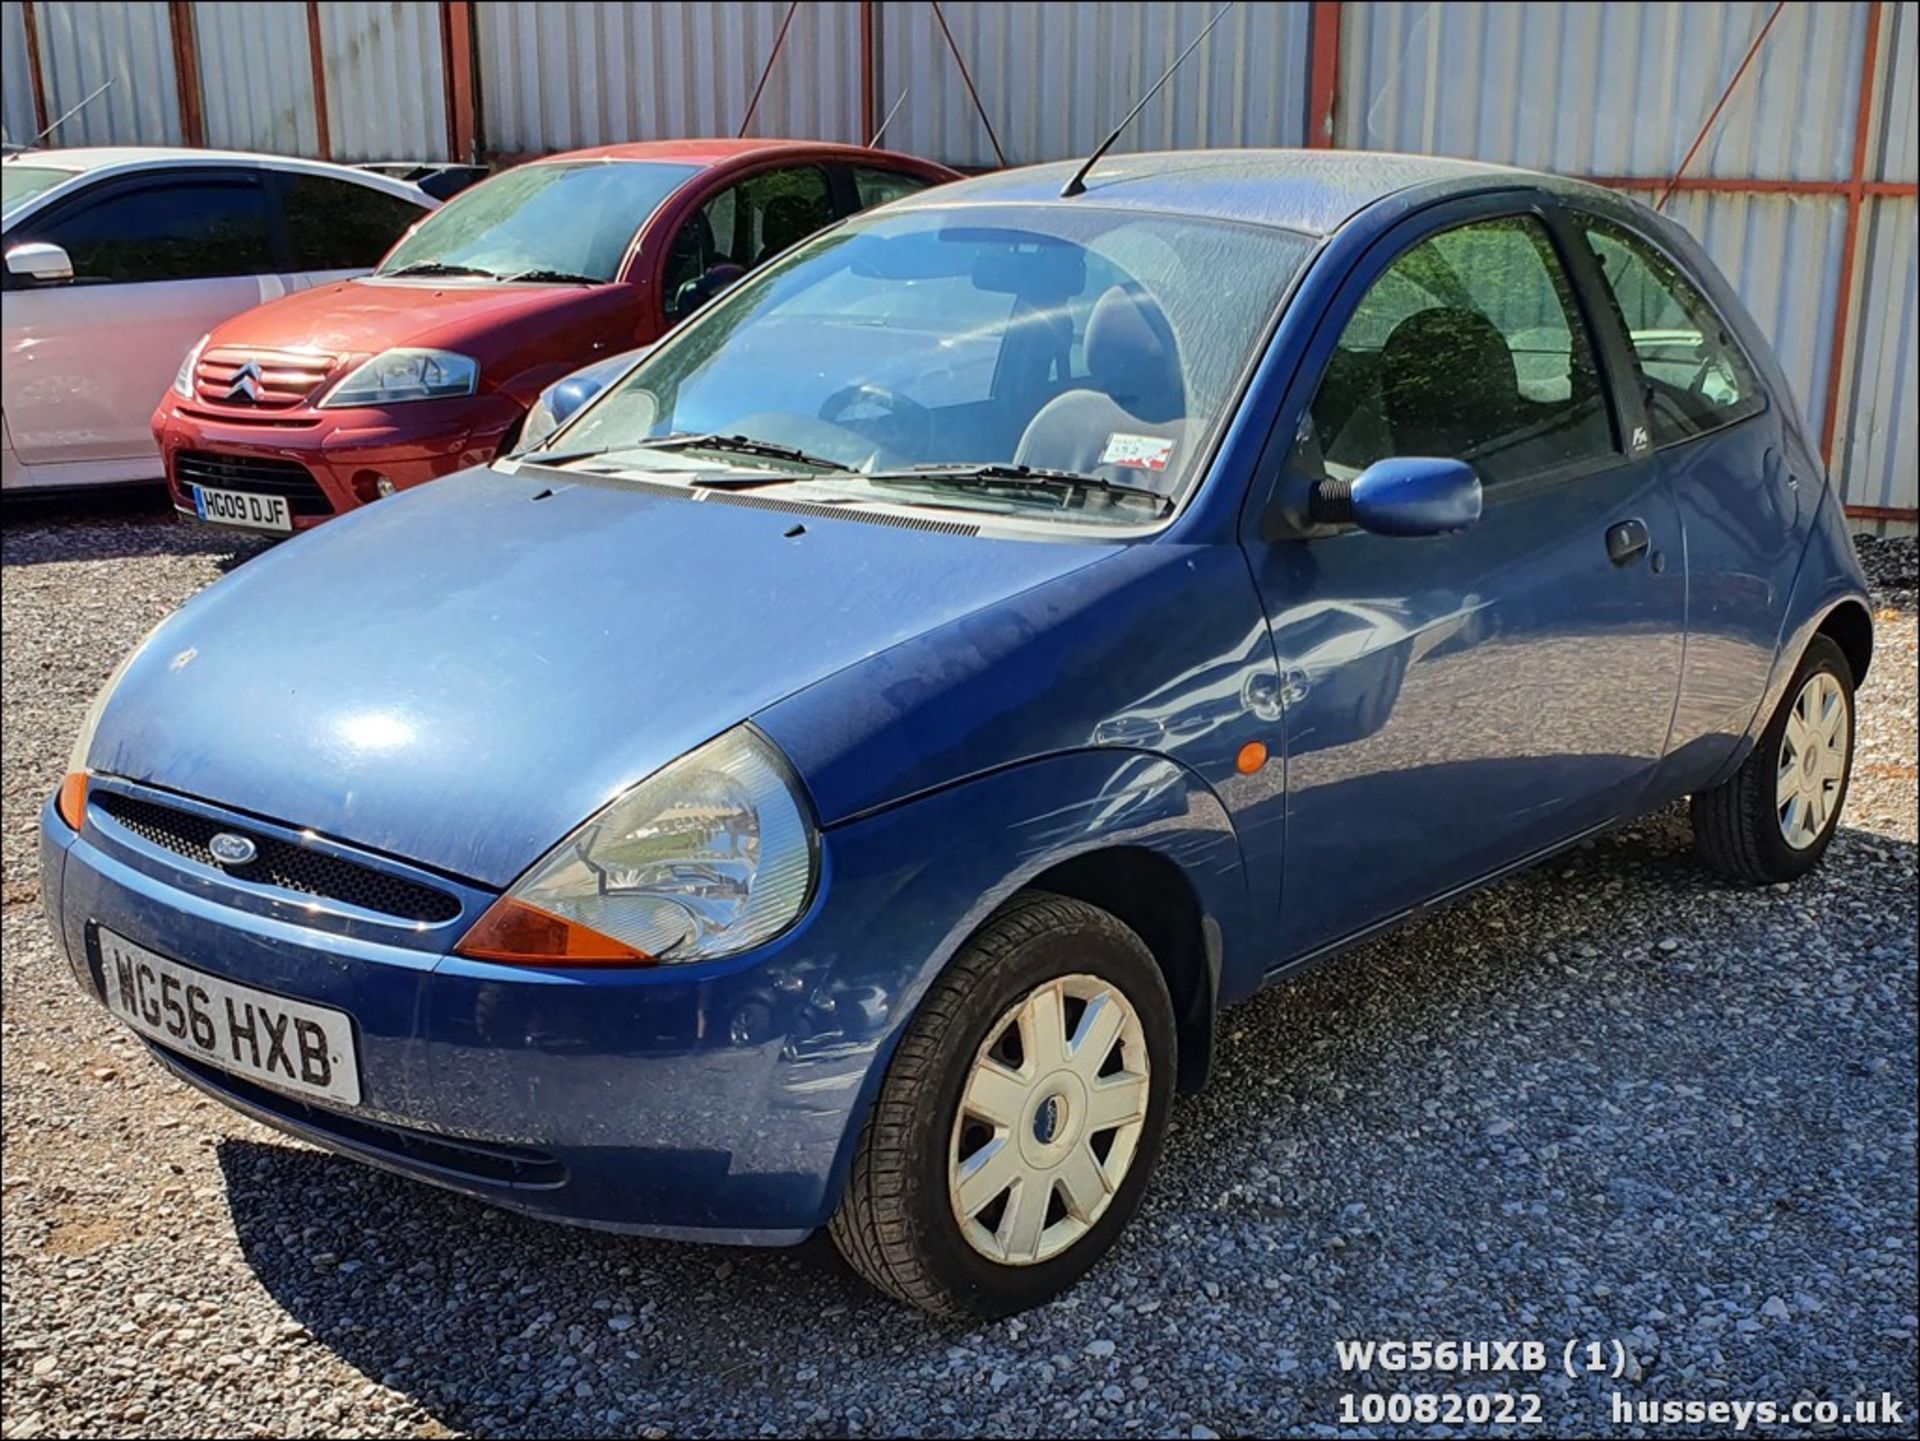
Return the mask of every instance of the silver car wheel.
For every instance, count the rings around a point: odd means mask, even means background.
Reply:
[[[1781,833],[1790,846],[1801,850],[1813,845],[1825,831],[1837,805],[1848,770],[1850,735],[1848,700],[1839,679],[1825,670],[1810,676],[1794,701],[1782,739],[1776,782],[1776,810]]]
[[[1006,1011],[991,1028],[968,1073],[950,1140],[949,1192],[952,1210],[970,1247],[997,1263],[1020,1266],[1044,1262],[1074,1244],[1097,1223],[1122,1185],[1143,1132],[1149,1101],[1150,1062],[1141,1020],[1120,990],[1094,975],[1074,974],[1047,981]]]

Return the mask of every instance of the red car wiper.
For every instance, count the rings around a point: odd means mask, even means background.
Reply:
[[[400,267],[394,270],[376,272],[376,278],[389,278],[423,276],[473,276],[494,279],[500,278],[493,272],[479,267],[435,261],[422,261]]]

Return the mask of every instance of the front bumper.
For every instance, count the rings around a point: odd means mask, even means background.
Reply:
[[[349,1111],[285,1094],[155,1045],[156,1055],[177,1075],[255,1118],[333,1150],[512,1209],[564,1222],[651,1235],[750,1244],[792,1244],[825,1222],[835,1205],[838,1162],[890,1028],[886,998],[836,987],[826,957],[860,940],[826,914],[824,879],[808,916],[786,936],[752,955],[690,969],[543,971],[475,962],[448,954],[492,894],[440,876],[431,879],[459,899],[459,914],[447,922],[390,924],[348,908],[290,905],[217,869],[153,845],[96,804],[103,790],[179,805],[198,804],[101,777],[82,833],[73,833],[49,804],[42,814],[42,858],[50,916],[75,977],[98,1000],[103,994],[97,927],[236,982],[338,1008],[353,1016],[363,1101]],[[294,840],[299,833],[235,816],[232,824]],[[383,858],[357,855],[360,864],[394,865]]]
[[[236,478],[221,481],[221,488],[282,495],[289,499],[294,530],[302,530],[377,498],[380,479],[401,490],[493,459],[525,413],[518,403],[498,392],[383,409],[294,409],[250,418],[215,415],[169,391],[151,419],[175,509],[189,518],[197,514],[180,457],[211,457]]]

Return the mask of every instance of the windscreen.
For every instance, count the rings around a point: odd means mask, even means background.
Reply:
[[[677,462],[646,445],[663,437],[708,433],[779,445],[871,478],[864,483],[820,473],[817,484],[889,489],[888,499],[1047,514],[1061,510],[1061,497],[1029,486],[972,486],[960,497],[933,470],[1000,464],[1071,473],[1100,483],[1077,492],[1074,519],[1136,520],[1128,499],[1149,493],[1163,514],[1196,478],[1214,424],[1235,395],[1248,357],[1312,244],[1303,235],[1272,228],[1087,207],[1011,206],[921,209],[858,218],[807,243],[694,316],[620,387],[587,410],[555,446],[565,452],[630,448],[633,466],[660,471]]]
[[[527,163],[459,194],[425,220],[393,249],[375,274],[390,277],[404,272],[427,273],[440,269],[475,272],[480,278],[551,274],[600,281],[614,280],[635,233],[665,198],[696,172],[692,167],[639,162]]]

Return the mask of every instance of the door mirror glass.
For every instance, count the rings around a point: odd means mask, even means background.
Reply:
[[[6,252],[6,264],[9,274],[41,283],[70,282],[73,278],[72,264],[67,252],[61,246],[49,243],[33,242],[14,246]]]
[[[1462,530],[1477,521],[1482,511],[1482,484],[1471,466],[1459,460],[1433,457],[1394,457],[1375,462],[1350,482],[1323,480],[1316,485],[1311,500],[1310,518],[1317,524],[1352,524],[1379,536],[1416,537],[1440,535]]]

